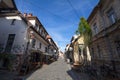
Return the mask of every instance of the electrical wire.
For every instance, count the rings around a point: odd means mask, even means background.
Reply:
[[[41,7],[40,6],[29,1],[28,3],[32,5],[33,5],[39,9],[41,9],[43,11],[48,13],[52,15],[60,18],[66,21],[71,23],[72,21],[69,20],[62,17],[62,16],[55,14],[52,12]],[[76,25],[76,23],[72,23],[75,25]]]
[[[80,18],[79,13],[78,15],[77,11],[72,4],[70,0],[66,0],[72,8],[77,17]]]

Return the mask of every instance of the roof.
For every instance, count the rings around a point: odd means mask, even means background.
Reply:
[[[72,42],[76,41],[80,36],[80,35],[81,34],[72,36],[71,41]]]
[[[90,19],[94,19],[93,18],[97,12],[98,8],[98,6],[96,6],[91,13],[87,20],[88,22],[88,23],[92,20]]]
[[[100,0],[98,4],[94,7],[90,15],[87,20],[88,22],[88,24],[95,15],[99,9],[102,5],[101,5],[104,1],[105,0]]]
[[[0,0],[0,10],[17,10],[16,4],[15,4],[14,0]]]
[[[47,36],[47,38],[51,38],[51,40],[55,46],[55,48],[59,49],[58,48],[58,47],[54,41],[48,33],[47,31],[41,23],[39,19],[35,16],[31,16],[33,15],[29,16],[26,16],[27,19],[30,20],[34,19],[39,23],[43,26],[42,27],[49,36]]]
[[[40,25],[42,25],[42,27],[48,35],[48,32],[46,30],[41,23],[37,16],[27,16],[25,17],[29,20],[35,19]]]

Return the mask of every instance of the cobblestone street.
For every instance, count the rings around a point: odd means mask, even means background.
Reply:
[[[63,59],[57,59],[59,60],[49,65],[45,65],[41,68],[43,69],[39,69],[32,73],[28,76],[24,77],[27,78],[24,80],[89,80],[88,76],[85,74],[81,73],[81,75],[79,72],[79,74],[71,70],[69,65],[65,63]]]

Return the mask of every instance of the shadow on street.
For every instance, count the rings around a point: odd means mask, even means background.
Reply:
[[[71,77],[73,80],[91,80],[89,76],[85,73],[79,72],[72,69],[70,70],[67,71],[67,72]]]

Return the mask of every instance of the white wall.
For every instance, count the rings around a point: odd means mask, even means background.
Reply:
[[[34,27],[36,22],[35,20],[29,20],[30,24],[31,23]]]
[[[48,44],[47,44],[41,39],[34,38],[36,39],[36,42],[35,47],[40,50],[40,51],[45,52],[45,47],[48,47]],[[41,43],[41,48],[39,48],[39,44]]]
[[[45,47],[48,47],[49,44],[41,37],[35,32],[33,30],[35,38],[36,39],[35,48],[40,50],[41,52],[45,52]],[[36,21],[34,20],[29,20],[30,23],[34,26],[36,26],[35,23],[36,25]],[[41,48],[39,48],[39,44],[41,43]],[[38,25],[38,27],[39,27],[39,26]],[[39,32],[39,31],[38,30],[38,32]]]
[[[5,49],[8,38],[8,35],[11,34],[17,34],[15,36],[15,40],[14,40],[11,52],[12,53],[18,54],[16,53],[22,54],[24,51],[24,49],[26,45],[26,40],[27,26],[23,20],[18,16],[9,16],[7,17],[0,17],[0,43],[3,47]],[[13,24],[15,25],[11,25],[11,23],[13,19],[16,19],[15,23]]]

